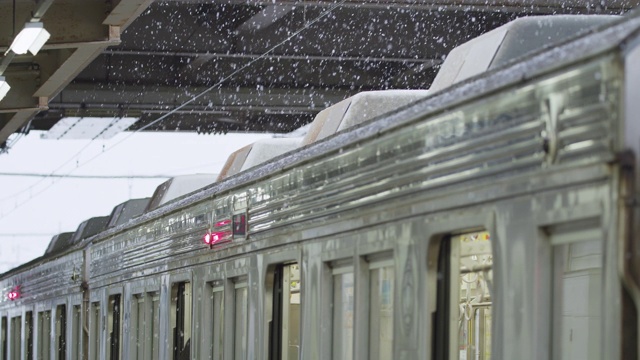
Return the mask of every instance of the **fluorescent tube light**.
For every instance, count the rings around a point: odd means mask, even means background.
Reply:
[[[42,22],[28,22],[12,42],[10,49],[16,54],[20,55],[25,54],[29,51],[35,56],[49,38],[51,33],[44,29]]]
[[[2,100],[8,92],[10,89],[10,87],[8,83],[6,82],[5,77],[1,76],[0,77],[0,100]]]

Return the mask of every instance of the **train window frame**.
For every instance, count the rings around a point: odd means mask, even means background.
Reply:
[[[24,318],[25,350],[25,360],[33,360],[34,356],[34,343],[35,345],[34,338],[35,332],[34,315],[33,317],[34,312],[32,308],[25,310],[24,314]]]
[[[174,289],[179,290],[180,284],[188,283],[190,290],[190,304],[185,304],[190,310],[189,338],[182,345],[189,343],[189,353],[193,354],[195,340],[193,337],[195,324],[194,313],[196,309],[194,292],[196,291],[196,285],[193,280],[193,276],[191,271],[174,274],[170,274],[168,286],[166,289],[166,301],[165,306],[160,309],[160,316],[166,318],[166,331],[165,335],[168,341],[166,341],[166,359],[177,360],[175,355],[179,355],[186,350],[186,346],[183,346],[183,349],[177,352],[174,349],[174,324],[177,329],[178,322],[177,315],[178,298],[174,303],[173,295]],[[162,310],[166,311],[165,315],[162,314]],[[162,299],[159,305],[162,307]]]
[[[249,290],[249,280],[248,275],[239,275],[228,279],[227,284],[225,300],[229,303],[228,309],[231,310],[226,313],[230,314],[227,324],[232,324],[231,340],[229,347],[228,358],[236,360],[246,360],[248,357],[249,327],[248,328],[249,319],[250,297]],[[238,336],[238,297],[237,299],[238,291],[243,289],[246,290],[247,305],[244,309],[243,330],[244,339],[239,341]],[[238,351],[240,349],[244,351],[240,355]]]
[[[124,305],[125,301],[124,291],[123,287],[115,287],[107,290],[106,294],[105,303],[101,313],[104,323],[101,324],[102,327],[104,343],[103,347],[104,349],[105,359],[114,360],[119,360],[123,358],[125,319],[125,309]],[[115,303],[116,298],[119,300],[118,309],[118,317],[113,316],[116,311],[115,304],[112,308],[111,301],[112,297]],[[114,342],[110,334],[117,330],[117,342]],[[109,321],[111,316],[113,321]],[[119,325],[116,330],[115,325]]]
[[[22,313],[17,313],[10,317],[9,324],[9,337],[11,342],[9,346],[9,358],[12,360],[21,360],[22,354],[22,336],[23,318]]]
[[[51,337],[52,331],[52,309],[47,307],[47,308],[38,309],[36,316],[36,327],[37,325],[36,334],[36,358],[44,360],[51,360],[51,355],[52,341]]]
[[[4,313],[0,318],[0,360],[8,360],[8,343],[9,339],[8,328],[8,316]]]
[[[130,359],[140,360],[140,351],[142,354],[142,359],[144,359],[144,326],[141,326],[140,317],[140,303],[142,303],[142,324],[144,324],[144,316],[146,315],[145,308],[146,297],[143,289],[134,292],[130,292],[128,296],[128,317],[129,321],[127,341],[128,341],[128,353],[127,358]],[[140,331],[143,331],[142,342],[140,339]]]
[[[102,327],[103,319],[102,313],[103,309],[103,303],[97,299],[92,298],[88,307],[89,311],[89,339],[88,350],[88,360],[98,360],[101,356],[101,347],[103,335]]]
[[[355,359],[364,356],[371,358],[371,351],[373,330],[371,323],[372,300],[373,296],[371,287],[372,275],[372,271],[380,271],[380,269],[389,268],[393,271],[392,284],[392,288],[388,298],[391,302],[392,317],[391,322],[393,337],[394,318],[396,315],[395,287],[396,289],[395,278],[396,274],[394,255],[393,249],[381,250],[383,251],[362,253],[358,255],[356,281],[356,298],[367,299],[356,311],[356,318],[358,329],[356,329]],[[391,358],[393,358],[394,341],[392,337],[391,346]],[[377,336],[381,336],[380,332]]]
[[[335,295],[336,277],[351,274],[353,305],[351,317],[352,328],[351,332],[350,360],[354,359],[354,351],[356,343],[356,312],[355,305],[356,299],[357,279],[353,257],[339,259],[328,261],[324,263],[325,269],[325,278],[323,281],[323,292],[327,294],[324,303],[326,304],[322,312],[326,315],[321,317],[322,326],[330,330],[330,334],[324,342],[323,348],[327,348],[326,358],[338,359],[335,355],[336,331],[336,314]],[[345,338],[342,334],[339,338]]]
[[[223,359],[225,352],[226,345],[225,343],[226,333],[225,329],[227,324],[225,311],[226,309],[226,297],[228,290],[226,285],[227,281],[223,279],[215,279],[213,280],[205,281],[205,296],[208,300],[204,302],[201,308],[203,321],[200,329],[203,329],[202,344],[202,352],[207,354],[212,359]],[[222,309],[218,314],[215,310],[216,305],[215,303],[217,294],[221,295],[219,301]],[[216,331],[216,318],[222,327]],[[218,343],[217,347],[213,344]]]
[[[419,348],[422,353],[427,354],[427,360],[449,360],[454,359],[449,353],[449,348],[455,341],[451,342],[449,336],[450,330],[446,329],[436,332],[436,325],[441,324],[449,324],[438,320],[438,316],[443,316],[448,319],[449,314],[442,314],[442,309],[438,308],[439,289],[438,284],[441,249],[448,236],[484,231],[492,235],[493,273],[493,284],[492,288],[493,306],[493,320],[491,326],[491,353],[493,358],[501,358],[501,353],[497,347],[495,339],[502,337],[501,329],[497,328],[501,315],[501,298],[503,294],[503,289],[498,274],[502,273],[500,260],[502,256],[496,224],[496,217],[495,210],[491,208],[485,208],[461,212],[453,216],[430,218],[423,234],[416,235],[416,240],[420,239],[419,246],[424,246],[426,251],[422,251],[421,270],[427,274],[423,281],[422,293],[424,297],[426,311],[421,311],[420,320],[425,325],[425,331],[422,336],[423,340],[419,342]],[[441,333],[443,338],[435,339]],[[450,301],[442,301],[448,306]]]
[[[264,335],[262,338],[262,352],[266,355],[266,359],[270,359],[270,343],[272,339],[269,328],[273,317],[273,310],[274,292],[273,290],[275,270],[276,266],[295,263],[300,266],[300,304],[301,308],[300,321],[300,325],[298,329],[300,339],[303,339],[303,311],[305,300],[305,272],[302,268],[302,253],[299,247],[292,247],[287,250],[263,255],[262,266],[260,270],[264,277],[262,278],[264,289],[262,293],[262,300],[264,308],[262,323],[262,332]]]
[[[56,303],[52,309],[53,322],[52,329],[54,336],[53,342],[55,350],[53,354],[53,359],[58,360],[67,359],[69,339],[68,340],[67,332],[69,324],[68,319],[68,307],[66,301],[62,302]]]
[[[83,335],[84,323],[84,319],[82,305],[82,303],[72,302],[69,307],[71,309],[71,313],[69,316],[71,323],[70,329],[71,331],[71,360],[79,360],[83,359],[83,353],[84,339]]]
[[[539,327],[540,331],[547,334],[547,339],[548,353],[542,354],[550,359],[560,359],[562,355],[562,337],[563,323],[562,319],[563,303],[562,295],[566,281],[577,274],[587,272],[592,276],[595,268],[591,267],[578,269],[571,269],[572,253],[574,246],[596,245],[600,246],[600,252],[595,254],[591,253],[590,257],[599,256],[599,273],[597,279],[600,283],[600,291],[593,292],[599,296],[597,307],[599,326],[591,327],[599,330],[604,323],[607,314],[603,309],[606,299],[612,296],[602,296],[607,272],[607,261],[606,257],[607,247],[606,235],[603,231],[602,203],[593,203],[575,206],[568,212],[564,207],[539,216],[537,224],[538,228],[538,243],[540,255],[536,265],[544,270],[541,274],[551,286],[540,294],[539,301],[546,301],[551,305],[538,317],[549,320],[540,322]],[[603,350],[606,343],[604,333],[600,333],[598,337],[589,337],[589,346],[599,345],[597,349],[588,351],[598,354]],[[574,292],[579,293],[579,287],[574,287]],[[592,339],[598,339],[597,345]],[[594,285],[588,280],[589,286]],[[590,295],[589,300],[595,300]],[[575,332],[571,331],[572,338]]]

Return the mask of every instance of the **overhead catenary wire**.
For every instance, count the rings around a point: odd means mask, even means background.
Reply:
[[[0,172],[0,176],[28,177],[56,178],[88,179],[167,179],[173,177],[170,175],[83,175],[61,174],[35,173],[14,173]]]
[[[67,173],[68,176],[76,170],[89,163],[108,152],[129,139],[135,134],[148,128],[162,121],[171,115],[177,112],[223,84],[223,83],[254,64],[258,61],[268,56],[278,48],[292,39],[311,26],[332,13],[335,9],[344,4],[347,0],[340,0],[332,5],[327,9],[281,41],[270,48],[261,55],[253,59],[246,64],[233,71],[207,88],[148,124],[136,130],[104,151],[90,158]],[[74,159],[94,141],[99,135],[92,139],[89,143],[60,166],[50,173],[49,176],[44,177],[33,185],[17,193],[1,199],[0,201],[16,197],[23,193],[30,192],[33,187],[44,181],[48,178],[53,178],[53,182],[41,190],[35,193],[31,193],[30,197],[22,202],[15,205],[12,209],[5,213],[0,214],[0,220],[1,220],[29,202],[40,194],[52,187],[61,178],[54,178],[53,174]]]

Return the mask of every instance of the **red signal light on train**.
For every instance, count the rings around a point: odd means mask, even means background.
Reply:
[[[19,288],[17,287],[13,289],[7,294],[8,299],[13,301],[14,300],[18,299],[20,296]]]

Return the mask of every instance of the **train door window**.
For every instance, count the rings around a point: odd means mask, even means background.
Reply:
[[[72,344],[71,348],[72,352],[71,359],[76,360],[80,360],[81,358],[83,341],[82,336],[82,319],[81,306],[75,304],[72,308],[72,340],[71,338]]]
[[[490,236],[488,232],[474,232],[449,237],[441,242],[438,263],[437,288],[437,305],[433,331],[434,337],[433,341],[434,359],[487,360],[491,359],[491,343],[492,299],[491,295],[493,258]]]
[[[247,337],[248,303],[248,285],[246,277],[241,277],[234,281],[234,323],[234,360],[247,360]]]
[[[172,352],[174,360],[190,359],[191,326],[192,322],[192,288],[190,282],[180,282],[172,285],[171,300],[171,318],[172,340]]]
[[[208,284],[208,288],[210,296],[208,308],[206,314],[206,318],[205,323],[208,324],[206,327],[207,332],[204,339],[205,343],[204,347],[208,354],[210,360],[220,360],[223,358],[224,338],[224,285],[223,281],[216,281]]]
[[[1,360],[8,360],[8,356],[7,358],[8,353],[7,349],[8,345],[8,324],[7,317],[3,316],[0,321],[0,341],[1,353],[0,351]]]
[[[553,359],[571,360],[578,359],[585,360],[600,359],[601,339],[601,319],[603,246],[598,226],[589,228],[589,224],[573,224],[552,229],[549,233],[552,247],[553,267],[553,310],[552,347]]]
[[[299,359],[300,339],[300,330],[301,280],[300,267],[296,262],[291,264],[280,264],[275,266],[273,274],[272,309],[272,314],[269,331],[270,336],[269,341],[269,360],[294,360]]]
[[[120,360],[120,352],[122,340],[122,319],[121,294],[115,294],[108,297],[107,319],[107,352],[106,359],[111,360]]]
[[[350,262],[344,263],[335,262],[331,264],[332,272],[332,301],[331,305],[332,311],[332,359],[341,360],[349,360],[353,359],[354,324],[354,278],[353,267]]]
[[[22,320],[20,316],[11,318],[11,347],[10,351],[12,360],[21,360],[21,342]]]
[[[25,331],[26,343],[25,356],[26,354],[25,360],[33,360],[33,314],[30,310],[25,313]]]
[[[131,336],[130,341],[130,353],[129,358],[136,360],[144,360],[145,335],[144,337],[145,329],[145,300],[143,294],[137,294],[132,297],[130,313],[130,332]]]
[[[38,312],[38,333],[37,352],[37,356],[38,360],[50,360],[50,354],[51,324],[51,312],[49,311]]]
[[[90,322],[89,337],[90,341],[89,352],[89,358],[92,360],[98,360],[100,357],[100,336],[101,338],[100,324],[101,314],[100,316],[101,308],[99,302],[92,302],[90,308]]]
[[[56,309],[55,318],[55,329],[56,349],[55,353],[56,355],[56,359],[61,360],[66,359],[66,342],[67,344],[66,333],[67,322],[66,317],[66,305],[58,305]]]
[[[369,359],[393,359],[393,309],[394,287],[394,266],[392,257],[388,255],[368,257],[369,265]]]
[[[145,342],[147,345],[145,348],[145,360],[154,360],[159,358],[159,347],[160,341],[159,337],[160,323],[160,318],[159,295],[157,292],[147,294],[147,299],[149,299],[149,304],[145,308],[147,312],[145,316],[146,327]]]

